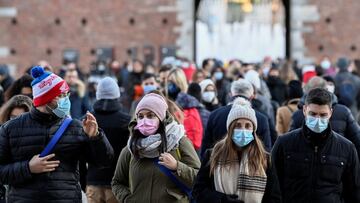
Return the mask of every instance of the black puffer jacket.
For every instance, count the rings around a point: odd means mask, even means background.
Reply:
[[[358,154],[360,154],[360,128],[358,124],[351,113],[350,109],[343,105],[338,104],[337,97],[332,93],[332,105],[333,111],[332,115],[330,119],[330,123],[332,127],[332,130],[350,140],[355,146],[357,150]],[[300,109],[293,113],[292,118],[290,129],[289,131],[302,127],[305,118],[302,110],[305,103],[306,94],[301,99],[298,105],[299,108]]]
[[[36,174],[31,174],[29,166],[29,162],[34,155],[39,154],[50,140],[50,135],[54,135],[62,120],[53,115],[43,113],[32,107],[31,112],[23,114],[19,117],[4,124],[0,129],[0,182],[10,185],[8,202],[22,202],[26,203],[45,202],[50,203],[54,202],[59,203],[68,203],[81,202],[81,193],[80,189],[78,164],[80,159],[84,159],[92,163],[100,165],[105,165],[109,164],[113,157],[113,150],[101,129],[100,134],[95,138],[89,139],[82,129],[82,124],[77,120],[73,120],[55,147],[53,151],[56,155],[54,159],[60,161],[60,165],[52,172]]]
[[[88,164],[87,183],[89,185],[93,185],[110,186],[113,177],[117,162],[119,156],[122,149],[126,146],[129,135],[128,125],[131,119],[129,115],[122,112],[121,110],[120,101],[116,99],[112,100],[105,99],[103,100],[96,101],[93,107],[94,109],[94,115],[97,121],[100,128],[104,130],[107,138],[112,146],[114,150],[114,158],[110,167],[102,167],[100,168],[95,165],[91,163]]]
[[[293,131],[279,137],[276,142],[272,152],[272,161],[276,168],[283,197],[283,203],[301,203],[305,202],[310,203],[351,203],[360,202],[360,168],[356,150],[353,144],[342,136],[332,131],[330,127],[320,135],[312,132],[305,125],[301,128]]]

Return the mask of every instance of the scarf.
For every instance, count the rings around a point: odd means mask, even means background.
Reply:
[[[140,159],[141,158],[155,158],[160,156],[160,152],[159,147],[162,143],[160,134],[155,134],[143,138],[139,140],[136,144],[136,148],[138,151]],[[179,146],[179,142],[181,138],[185,136],[185,130],[183,125],[181,125],[174,121],[173,121],[167,125],[166,126],[166,131],[167,147],[166,152],[168,152],[178,147]],[[131,138],[130,140],[129,138],[127,146],[130,152],[133,154],[132,150],[131,152],[130,142]]]
[[[214,175],[214,179],[215,187],[216,191],[230,195],[238,195],[238,200],[248,203],[261,203],[265,190],[267,179],[266,172],[262,169],[261,173],[253,176],[249,174],[248,158],[247,154],[244,154],[240,162],[233,163],[229,165],[224,165],[218,164],[215,169]]]

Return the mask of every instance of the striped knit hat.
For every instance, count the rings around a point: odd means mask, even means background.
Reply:
[[[39,66],[34,66],[31,70],[31,74],[34,79],[31,84],[32,88],[33,96],[33,102],[35,107],[41,106],[46,104],[50,102],[56,97],[63,93],[67,93],[69,91],[69,87],[67,83],[60,77],[53,73],[44,71],[43,67]]]

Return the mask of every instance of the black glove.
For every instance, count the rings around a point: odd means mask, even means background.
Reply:
[[[222,203],[245,203],[242,201],[237,199],[238,197],[238,195],[234,195],[235,194],[231,195],[224,195],[222,199]]]

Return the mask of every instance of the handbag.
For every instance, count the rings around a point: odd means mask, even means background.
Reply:
[[[55,146],[62,136],[64,132],[67,128],[68,127],[72,120],[70,117],[67,117],[63,122],[59,128],[56,132],[55,134],[51,139],[45,148],[41,153],[39,157],[44,157],[50,154]]]

